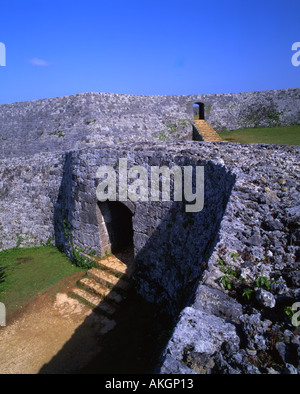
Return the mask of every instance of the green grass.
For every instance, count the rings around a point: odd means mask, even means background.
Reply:
[[[83,270],[77,267],[62,253],[56,247],[45,247],[23,249],[17,248],[0,252],[0,267],[7,267],[4,272],[4,278],[0,279],[0,302],[5,304],[8,315],[15,312],[27,304],[31,300],[39,294],[43,293],[52,287],[56,285],[65,278]]]
[[[300,145],[300,125],[294,125],[292,126],[282,127],[260,128],[252,128],[232,131],[228,131],[219,133],[219,134],[224,141],[232,142],[245,143],[263,143],[267,144]]]

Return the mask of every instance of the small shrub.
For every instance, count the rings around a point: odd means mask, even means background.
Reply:
[[[95,119],[85,122],[89,125],[93,123],[96,123],[96,119]]]
[[[252,295],[254,291],[254,290],[250,288],[245,288],[242,294],[243,298],[244,296],[249,302],[250,300]]]
[[[232,288],[232,278],[231,278],[227,275],[225,275],[220,278],[220,282],[223,286],[226,289],[231,290]]]
[[[84,251],[82,249],[74,248],[72,250],[72,259],[76,265],[78,267],[84,269],[89,269],[93,267],[97,267],[96,263],[91,260],[83,255]]]
[[[261,277],[258,277],[255,283],[257,287],[258,287],[265,290],[270,291],[271,287],[271,284],[269,280],[267,280],[269,279],[263,276],[259,276]]]

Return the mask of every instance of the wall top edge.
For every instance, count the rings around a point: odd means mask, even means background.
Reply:
[[[0,107],[10,105],[32,103],[36,103],[40,102],[72,98],[88,96],[95,96],[111,98],[114,97],[142,98],[151,99],[159,98],[170,99],[175,98],[177,99],[182,98],[187,100],[191,100],[196,99],[200,97],[219,97],[223,96],[226,97],[251,94],[258,94],[263,93],[267,94],[279,92],[295,92],[300,91],[300,86],[295,88],[278,89],[270,90],[254,91],[240,92],[224,93],[202,94],[174,95],[141,95],[129,94],[117,93],[95,92],[86,92],[69,95],[38,99],[34,100],[13,102],[9,103],[0,104]]]

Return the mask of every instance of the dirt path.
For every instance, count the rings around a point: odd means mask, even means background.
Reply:
[[[0,374],[36,374],[52,360],[66,345],[72,337],[73,346],[63,352],[64,357],[59,357],[55,364],[51,363],[51,369],[48,373],[67,373],[81,368],[100,352],[99,334],[104,334],[107,329],[107,322],[78,301],[67,296],[68,292],[79,277],[75,275],[71,280],[61,282],[57,287],[40,296],[25,307],[19,315],[7,320],[7,327],[0,327]]]

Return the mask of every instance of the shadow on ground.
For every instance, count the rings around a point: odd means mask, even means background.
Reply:
[[[127,299],[122,303],[114,316],[114,321],[117,323],[114,329],[103,335],[97,331],[97,325],[93,316],[87,317],[85,321],[74,333],[72,337],[52,360],[41,368],[40,374],[52,374],[56,373],[65,374],[105,374],[112,373],[117,374],[152,373],[157,364],[159,356],[167,341],[172,327],[172,320],[168,315],[160,313],[156,305],[145,302],[132,288],[129,292]],[[84,342],[87,335],[97,335],[97,338],[100,350],[98,354],[93,356],[89,362],[84,366],[80,367],[80,360],[85,360],[87,356],[85,353]],[[78,348],[78,338],[82,339],[82,346]],[[78,360],[73,363],[73,356]]]

